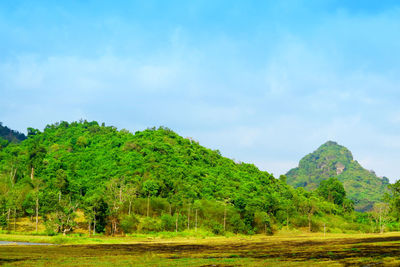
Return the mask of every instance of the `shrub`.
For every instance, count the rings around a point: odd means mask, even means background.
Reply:
[[[151,232],[155,232],[160,231],[160,225],[158,221],[152,218],[148,217],[146,217],[140,224],[139,228],[142,232],[146,233]]]
[[[214,221],[210,221],[212,222],[209,222],[209,226],[211,231],[212,231],[213,234],[218,235],[223,235],[224,233],[223,225],[222,225],[219,223]]]
[[[163,214],[161,217],[161,229],[164,231],[171,231],[175,230],[176,226],[176,219],[172,216],[168,214]]]
[[[244,233],[246,230],[246,226],[241,218],[239,214],[233,214],[231,218],[230,217],[229,222],[232,228],[232,232],[237,233]]]
[[[311,220],[311,232],[319,232],[321,230],[321,226],[319,222],[315,220]]]
[[[2,228],[6,228],[7,226],[7,219],[6,214],[2,214],[4,215],[0,215],[0,225]]]
[[[121,227],[125,234],[126,233],[132,233],[136,231],[138,227],[139,221],[137,217],[133,214],[126,216],[121,220]]]

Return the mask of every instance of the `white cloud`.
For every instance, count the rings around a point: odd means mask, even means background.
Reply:
[[[170,36],[169,43],[144,57],[138,56],[122,56],[109,52],[105,55],[88,57],[60,55],[20,56],[0,63],[0,89],[2,95],[0,117],[6,125],[22,130],[29,126],[43,128],[46,124],[61,120],[77,120],[84,118],[101,121],[134,131],[155,125],[164,125],[176,130],[184,136],[191,136],[202,144],[214,149],[220,149],[224,155],[244,162],[253,162],[261,168],[279,175],[296,166],[299,159],[330,139],[350,148],[365,166],[391,178],[399,175],[395,162],[399,158],[400,142],[395,132],[400,122],[398,105],[399,93],[398,63],[388,59],[388,54],[395,53],[393,42],[386,53],[386,42],[393,40],[390,33],[385,32],[373,37],[367,30],[359,33],[358,29],[372,26],[372,33],[377,33],[382,25],[389,25],[394,19],[347,18],[339,13],[304,33],[289,33],[268,47],[269,51],[257,51],[257,60],[245,58],[252,48],[251,39],[248,45],[228,35],[215,37],[202,44],[193,42],[184,27],[176,27]],[[367,52],[363,51],[364,46],[350,42],[360,37],[367,45]],[[391,65],[384,68],[380,67],[386,59]],[[337,22],[338,17],[344,17],[344,22]],[[396,21],[390,29],[396,28]],[[349,29],[343,27],[348,24]]]

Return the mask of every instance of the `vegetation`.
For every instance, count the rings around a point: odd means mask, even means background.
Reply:
[[[399,234],[388,233],[384,234],[328,234],[324,235],[316,233],[308,234],[299,234],[295,237],[291,235],[278,235],[272,236],[258,235],[254,236],[210,237],[203,239],[179,238],[167,239],[147,239],[143,243],[129,237],[122,238],[116,237],[89,238],[85,240],[75,238],[80,244],[72,243],[73,237],[58,237],[67,241],[64,245],[56,246],[0,246],[0,264],[11,266],[42,266],[46,265],[69,266],[192,266],[314,266],[398,266],[400,262],[400,252],[398,248]]]
[[[350,151],[346,148],[337,144],[336,142],[329,141],[318,148],[317,150],[301,159],[298,167],[291,170],[286,174],[288,184],[297,187],[303,187],[309,190],[315,190],[322,181],[335,177],[343,184],[349,198],[354,201],[356,210],[363,211],[367,211],[372,210],[374,204],[383,201],[383,197],[388,191],[389,180],[385,177],[381,178],[377,177],[373,171],[369,171],[363,168],[358,162],[354,160]]]
[[[24,134],[14,130],[12,130],[6,126],[3,126],[2,122],[0,122],[0,147],[5,147],[10,142],[18,142],[22,141],[26,139],[26,137]]]
[[[278,230],[303,228],[310,232],[324,231],[328,233],[357,232],[376,232],[392,230],[398,227],[398,217],[392,216],[394,208],[378,209],[376,213],[359,213],[353,211],[353,202],[347,198],[347,194],[339,178],[326,180],[314,191],[307,191],[300,187],[295,189],[286,183],[286,177],[275,178],[267,172],[261,171],[251,164],[239,163],[221,156],[220,152],[202,147],[199,143],[189,138],[184,138],[165,127],[148,129],[134,134],[95,122],[80,121],[71,123],[62,122],[47,126],[43,132],[28,127],[28,138],[20,143],[11,143],[0,149],[0,225],[3,230],[65,235],[77,232],[92,235],[101,233],[112,235],[165,232],[178,233],[185,231],[210,233],[214,235],[239,234],[272,234]],[[22,219],[29,219],[31,226],[25,228],[20,226]],[[375,215],[379,213],[379,221]]]

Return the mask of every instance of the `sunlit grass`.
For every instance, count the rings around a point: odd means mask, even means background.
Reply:
[[[134,235],[123,237],[98,236],[92,237],[75,235],[65,236],[35,236],[11,234],[0,234],[0,240],[42,242],[62,244],[57,246],[0,246],[0,264],[24,266],[42,266],[46,265],[77,266],[188,266],[216,265],[239,266],[302,266],[306,265],[319,266],[339,266],[349,264],[355,264],[400,265],[400,233],[370,234],[333,234],[297,232],[282,232],[272,236],[259,235],[251,236],[234,235],[228,236],[204,236],[199,232],[200,237],[192,236],[190,232],[170,234]]]

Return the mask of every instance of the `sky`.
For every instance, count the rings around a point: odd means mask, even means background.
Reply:
[[[400,1],[339,1],[330,0],[256,1],[216,0],[183,1],[102,1],[96,0],[74,1],[14,1],[0,2],[0,120],[4,125],[25,133],[28,127],[43,129],[46,125],[61,121],[93,120],[133,132],[155,126],[166,126],[184,137],[191,137],[208,148],[221,150],[222,155],[239,161],[251,163],[278,176],[297,166],[300,159],[330,139],[349,148],[361,165],[394,182],[400,177]]]

